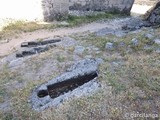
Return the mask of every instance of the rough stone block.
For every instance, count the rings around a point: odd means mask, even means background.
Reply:
[[[93,59],[86,59],[77,62],[69,68],[66,72],[55,78],[39,86],[33,90],[32,96],[30,98],[31,103],[34,110],[40,111],[52,106],[56,106],[63,102],[64,101],[68,100],[70,98],[78,96],[79,97],[83,95],[87,95],[94,91],[98,89],[100,85],[99,84],[96,80],[96,79],[98,75],[98,66],[101,62],[101,60],[91,58]]]
[[[69,7],[69,0],[43,0],[42,3],[43,8],[44,20],[46,21],[50,21],[57,20],[66,19],[68,17]]]

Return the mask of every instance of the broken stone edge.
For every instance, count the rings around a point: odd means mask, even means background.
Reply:
[[[52,99],[49,95],[43,98],[39,98],[37,95],[37,93],[41,90],[47,90],[47,86],[53,84],[61,82],[71,78],[76,77],[80,75],[84,75],[88,73],[91,73],[96,71],[98,74],[98,67],[103,61],[102,59],[98,58],[97,59],[91,58],[92,59],[87,59],[80,61],[76,63],[68,69],[67,68],[66,72],[59,76],[54,79],[51,80],[46,83],[43,84],[35,88],[33,91],[29,101],[31,102],[32,109],[38,111],[42,111],[47,108],[55,106],[55,107],[59,105],[65,101],[66,101],[72,98],[77,97],[85,96],[89,95],[93,93],[99,88],[100,88],[100,84],[97,80],[97,78],[95,78],[92,80],[86,83],[81,86],[80,86],[72,91],[70,91],[61,95],[56,98]]]

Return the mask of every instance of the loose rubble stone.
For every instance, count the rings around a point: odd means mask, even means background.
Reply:
[[[116,37],[121,37],[126,36],[129,32],[133,31],[131,32],[138,32],[138,30],[139,30],[143,27],[149,27],[152,25],[147,21],[145,21],[139,18],[133,17],[128,17],[122,20],[116,19],[111,22],[112,23],[108,25],[110,26],[108,27],[107,27],[97,31],[96,32],[95,34],[98,36],[113,35],[118,36]],[[110,25],[111,25],[113,26],[111,27]]]
[[[154,42],[159,45],[160,45],[160,39],[155,39]]]
[[[152,46],[145,45],[144,48],[144,50],[150,50],[150,51],[154,50],[154,47]]]
[[[152,40],[154,37],[152,34],[145,34],[145,38]]]
[[[114,50],[114,44],[110,42],[107,42],[105,46],[105,49],[108,50]]]
[[[122,27],[122,30],[129,31],[134,31],[139,29],[143,27],[149,27],[152,25],[147,21],[145,21],[141,19],[134,17],[136,18],[133,18],[127,21],[126,22]]]
[[[133,38],[131,42],[132,42],[132,45],[137,46],[139,45],[139,40],[135,38]]]
[[[75,48],[74,53],[78,54],[82,54],[85,50],[85,47],[81,46],[75,46]]]

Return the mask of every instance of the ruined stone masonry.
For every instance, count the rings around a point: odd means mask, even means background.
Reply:
[[[53,21],[55,19],[59,19],[57,20],[62,19],[66,19],[68,15],[69,7],[69,1],[67,0],[44,0],[42,1],[44,20],[47,21]]]
[[[70,5],[69,6],[70,10],[80,10],[87,11],[85,10],[90,11],[88,10],[97,11],[103,11],[116,12],[114,11],[119,12],[123,12],[127,14],[129,14],[131,9],[134,2],[134,0],[71,0],[69,1]]]
[[[121,12],[130,13],[131,8],[133,4],[134,0],[26,0],[28,1],[16,0],[12,1],[8,0],[3,0],[1,1],[0,2],[0,21],[6,19],[25,20],[34,21],[32,20],[41,21],[52,21],[55,19],[67,18],[69,11],[70,10],[74,10],[87,11],[91,10],[92,11],[116,11],[114,10]],[[9,11],[8,9],[9,7]]]

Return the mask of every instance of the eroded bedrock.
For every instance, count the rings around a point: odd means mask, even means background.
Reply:
[[[98,74],[98,67],[103,61],[103,60],[98,58],[94,59],[93,58],[91,59],[85,59],[78,62],[73,65],[68,69],[67,68],[66,72],[55,78],[39,86],[34,90],[30,99],[33,109],[39,111],[43,110],[49,107],[56,106],[62,103],[63,101],[70,100],[74,97],[79,97],[90,94],[97,90],[100,86],[100,85],[97,80]]]
[[[113,26],[111,28],[110,26],[99,30],[94,33],[98,36],[113,35],[118,36],[116,37],[121,37],[125,36],[129,33],[133,31],[133,32],[139,30],[144,27],[151,27],[152,25],[151,23],[145,20],[140,19],[142,18],[134,17],[129,17],[121,19],[116,19],[112,21],[113,22],[109,24]]]

